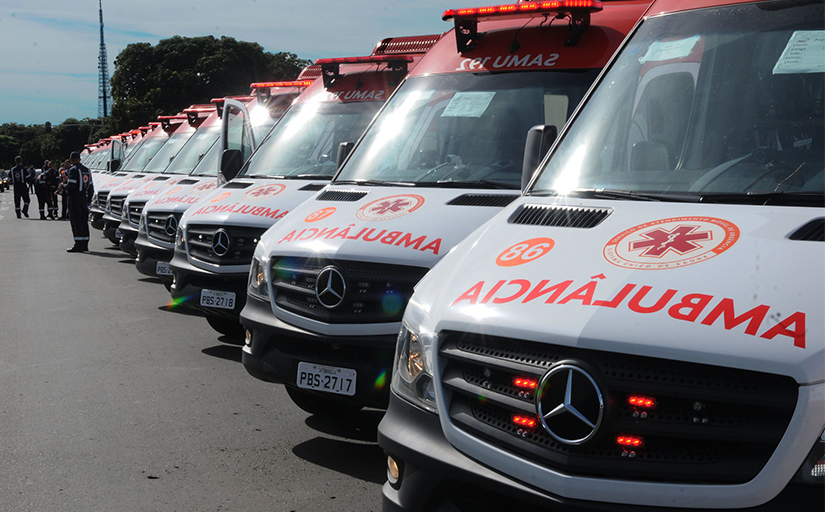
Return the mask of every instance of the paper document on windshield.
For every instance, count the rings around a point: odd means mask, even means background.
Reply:
[[[784,74],[825,73],[825,30],[813,30],[809,31],[795,31],[790,38],[783,52],[773,68],[773,75]]]
[[[644,56],[639,59],[640,65],[649,62],[654,62],[667,61],[677,59],[683,59],[690,55],[693,49],[700,40],[700,36],[696,35],[688,38],[672,41],[655,42],[651,44]]]
[[[477,118],[482,116],[495,96],[496,92],[457,92],[450,101],[450,102],[441,115],[441,117],[454,117]]]

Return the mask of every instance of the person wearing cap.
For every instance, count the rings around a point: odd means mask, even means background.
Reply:
[[[17,218],[21,218],[21,212],[28,219],[28,211],[30,199],[27,182],[28,180],[28,170],[22,164],[22,156],[15,156],[15,165],[11,170],[11,179],[13,184],[15,211]],[[22,199],[23,205],[21,210],[20,204]]]
[[[88,220],[90,199],[94,193],[94,189],[91,171],[80,162],[80,154],[75,151],[70,154],[71,167],[67,173],[66,189],[69,202],[69,214],[74,241],[74,245],[66,252],[87,252],[90,237]]]

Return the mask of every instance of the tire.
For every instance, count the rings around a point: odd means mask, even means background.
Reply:
[[[338,419],[343,419],[354,415],[362,409],[362,406],[343,402],[313,393],[286,386],[287,393],[294,403],[303,410],[311,414],[323,417]]]
[[[245,330],[241,324],[236,320],[232,320],[214,316],[206,316],[206,320],[213,329],[222,334],[227,338],[226,342],[235,345],[242,345],[244,341]]]

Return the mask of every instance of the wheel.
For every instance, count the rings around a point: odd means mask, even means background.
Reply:
[[[332,398],[328,398],[317,394],[303,391],[293,387],[287,386],[286,389],[289,396],[298,407],[307,412],[316,415],[326,417],[333,417],[337,419],[342,419],[354,415],[363,408],[359,405],[341,402]]]
[[[206,316],[206,320],[213,329],[227,337],[227,342],[233,344],[241,345],[243,343],[245,331],[242,325],[236,320],[232,320],[224,318],[212,316]]]

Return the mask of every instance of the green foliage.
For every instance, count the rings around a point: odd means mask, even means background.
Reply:
[[[145,43],[129,44],[117,57],[111,80],[113,101],[111,120],[115,133],[135,128],[155,119],[159,115],[172,115],[193,104],[210,102],[212,98],[249,93],[249,83],[260,81],[289,80],[296,78],[301,69],[311,63],[290,53],[281,52],[276,54],[266,52],[256,43],[238,41],[230,37],[217,38],[209,36],[191,38],[176,36],[161,41],[155,46]]]
[[[96,141],[110,133],[110,129],[104,124],[103,120],[86,118],[81,120],[69,118],[59,125],[53,126],[51,131],[47,132],[44,125],[25,125],[14,123],[7,123],[0,126],[0,169],[10,169],[13,165],[14,157],[18,155],[23,156],[24,166],[40,168],[45,160],[53,160],[58,163],[68,158],[72,151],[79,151],[83,149],[85,144]]]

